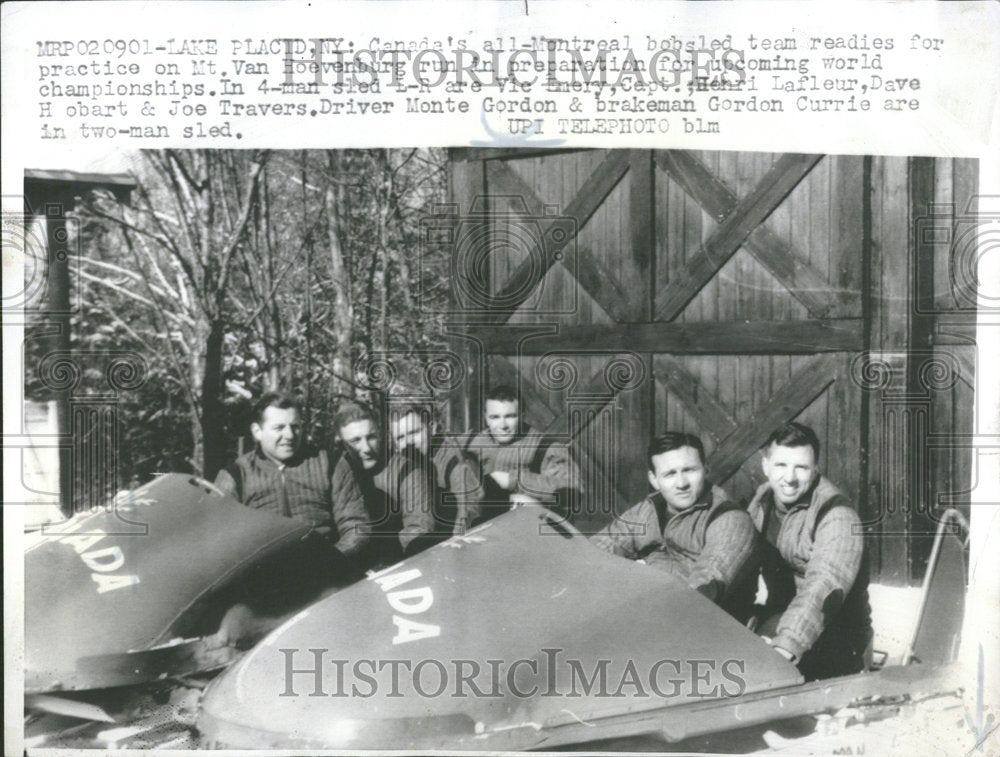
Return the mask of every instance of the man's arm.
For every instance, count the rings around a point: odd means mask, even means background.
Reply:
[[[331,481],[331,494],[332,518],[338,534],[338,540],[335,545],[336,549],[346,556],[352,558],[360,558],[370,539],[369,528],[369,521],[366,510],[363,493],[357,479],[357,474],[345,454],[338,459],[333,471]]]
[[[564,500],[572,492],[578,493],[582,490],[578,468],[567,447],[554,443],[549,445],[542,460],[539,473],[532,472],[528,465],[529,461],[522,461],[518,469],[514,492],[528,495],[538,499],[548,505],[554,505],[561,510],[568,508],[570,503]]]
[[[473,465],[465,459],[459,450],[454,453],[459,455],[457,463],[453,465],[447,482],[448,490],[456,497],[457,511],[455,515],[454,534],[462,534],[478,521],[482,513],[481,503],[485,495],[482,484]]]
[[[633,560],[663,544],[655,509],[648,501],[643,501],[616,518],[609,524],[590,537],[591,543],[607,552]]]
[[[705,543],[687,579],[690,586],[715,602],[722,600],[728,591],[741,576],[753,557],[757,533],[750,516],[744,510],[730,510],[717,516],[708,526],[705,536]]]
[[[214,483],[215,486],[226,494],[240,501],[237,483],[236,481],[227,469],[223,468],[218,473]]]
[[[826,512],[816,528],[814,543],[804,578],[794,597],[778,622],[773,644],[792,653],[797,660],[814,644],[826,625],[837,615],[858,574],[862,558],[863,542],[861,534],[854,528],[861,523],[854,510],[846,505],[839,505]]]
[[[430,460],[421,455],[407,460],[397,455],[390,463],[391,472],[398,483],[397,496],[402,523],[399,538],[405,556],[410,556],[440,540],[441,535],[437,531],[433,508],[433,468]]]

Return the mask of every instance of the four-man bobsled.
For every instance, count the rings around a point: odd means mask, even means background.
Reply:
[[[217,630],[226,609],[242,601],[277,615],[315,600],[323,589],[343,581],[319,537],[313,537],[307,524],[265,512],[248,509],[202,480],[176,473],[159,477],[136,490],[122,493],[110,507],[82,514],[34,536],[25,556],[25,693],[91,689],[134,684],[224,665],[235,657],[235,649],[208,646],[203,639]]]

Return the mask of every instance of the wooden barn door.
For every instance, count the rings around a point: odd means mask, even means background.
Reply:
[[[861,389],[851,376],[853,358],[865,348],[862,313],[864,168],[862,157],[782,154],[629,150],[581,151],[454,150],[452,195],[460,218],[475,218],[455,240],[460,289],[487,290],[493,297],[471,297],[458,291],[451,327],[473,367],[473,383],[453,417],[474,427],[481,422],[482,389],[493,383],[519,384],[530,424],[569,443],[584,472],[586,491],[573,516],[583,531],[599,526],[647,493],[645,448],[651,435],[669,428],[698,433],[706,444],[712,477],[738,498],[748,499],[761,479],[758,449],[772,428],[794,418],[814,427],[822,440],[822,469],[856,500],[864,475]],[[489,252],[471,240],[489,238]]]

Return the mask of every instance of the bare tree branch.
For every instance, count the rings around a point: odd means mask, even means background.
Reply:
[[[222,252],[222,261],[220,265],[219,279],[216,285],[216,293],[220,295],[225,288],[229,272],[229,263],[249,220],[253,206],[252,200],[257,190],[259,177],[269,154],[265,151],[256,156],[250,168],[249,176],[244,189],[242,207],[236,226],[231,232]]]

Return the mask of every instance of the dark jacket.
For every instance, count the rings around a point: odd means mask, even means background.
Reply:
[[[481,519],[482,503],[485,495],[476,459],[455,440],[447,437],[435,437],[431,443],[434,472],[436,520],[453,534],[462,535]]]
[[[321,529],[330,529],[329,540],[344,556],[355,558],[364,552],[368,539],[368,521],[357,470],[348,457],[338,452],[332,453],[304,444],[294,458],[281,467],[257,448],[241,456],[231,465],[219,472],[215,484],[250,508],[267,510],[286,517],[295,518]]]

